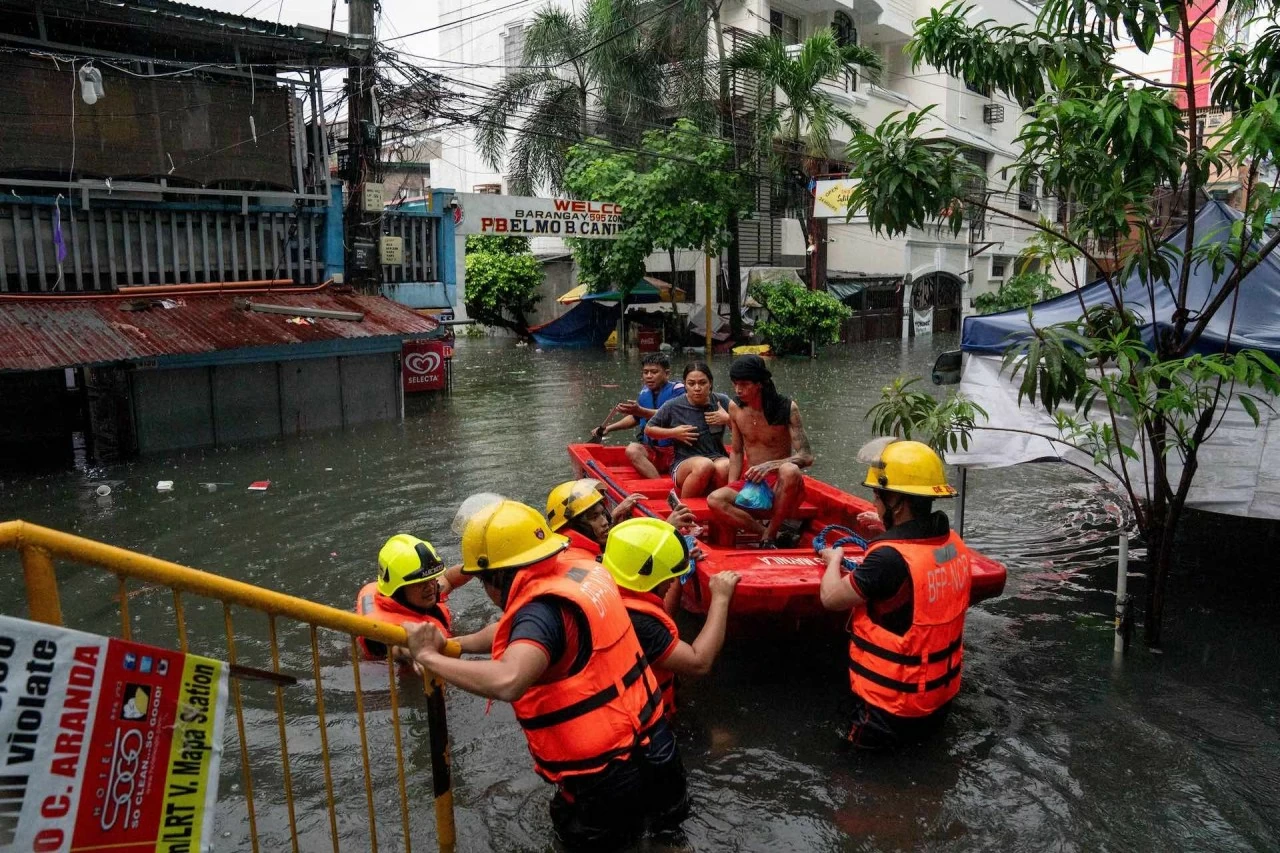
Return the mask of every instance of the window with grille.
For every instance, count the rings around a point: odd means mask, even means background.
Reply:
[[[1018,195],[1018,209],[1024,211],[1033,211],[1038,210],[1038,179],[1033,176],[1028,176],[1020,181]]]
[[[779,39],[786,45],[799,44],[801,40],[800,33],[800,20],[795,17],[771,8],[769,14],[771,35]]]
[[[525,41],[525,29],[522,22],[513,22],[508,25],[502,39],[505,73],[510,74],[517,70],[523,63],[523,52]]]

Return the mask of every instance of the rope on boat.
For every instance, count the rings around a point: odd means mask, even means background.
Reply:
[[[819,553],[826,548],[836,548],[851,544],[856,545],[865,551],[868,545],[867,541],[848,527],[833,524],[825,526],[814,538],[813,545],[815,553]],[[851,572],[858,568],[860,562],[845,556],[842,560],[842,566],[845,571]],[[828,545],[825,540],[831,533],[840,533],[844,534]]]

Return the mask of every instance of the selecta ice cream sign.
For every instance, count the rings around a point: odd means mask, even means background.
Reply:
[[[432,390],[442,390],[447,387],[447,377],[448,361],[452,356],[452,348],[442,341],[418,341],[405,341],[402,352],[402,382],[404,391],[408,393]]]
[[[456,233],[461,235],[570,237],[594,239],[616,239],[622,228],[622,208],[616,203],[555,198],[537,198],[491,194],[459,193],[457,197],[458,205],[454,210]]]

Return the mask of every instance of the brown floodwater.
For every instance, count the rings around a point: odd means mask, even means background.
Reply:
[[[1136,648],[1119,668],[1112,667],[1111,614],[1119,533],[1132,523],[1122,502],[1083,472],[1066,466],[1039,465],[970,474],[965,537],[1010,568],[1006,595],[970,610],[964,687],[941,738],[890,757],[864,757],[843,748],[847,680],[842,637],[821,626],[760,625],[735,629],[712,676],[684,685],[678,729],[696,807],[677,845],[646,840],[640,849],[718,851],[1061,850],[1280,850],[1280,644],[1275,525],[1195,516],[1175,581],[1163,655]],[[585,438],[613,403],[638,389],[639,358],[603,353],[540,353],[497,340],[459,342],[452,394],[410,401],[406,421],[283,441],[151,457],[111,467],[0,479],[0,517],[22,518],[347,609],[372,572],[381,542],[405,530],[432,540],[448,560],[459,554],[448,524],[460,500],[477,491],[498,491],[540,507],[550,487],[571,475],[564,444]],[[552,850],[547,786],[535,776],[509,707],[449,691],[460,851]],[[864,414],[892,376],[927,373],[936,352],[956,344],[955,335],[914,343],[878,342],[776,365],[777,384],[800,402],[818,460],[814,476],[854,489],[864,473],[853,457],[871,432]],[[322,635],[321,656],[342,850],[366,849],[368,834],[348,650],[338,637]],[[310,643],[304,631],[285,631],[282,666],[303,679],[289,700],[300,720],[288,734],[303,851],[331,849],[318,731],[310,714]],[[289,849],[271,691],[248,684],[245,697],[259,827],[269,849]],[[115,582],[83,568],[60,573],[68,625],[105,633],[119,629]],[[425,712],[403,679],[415,850],[433,849]],[[235,727],[229,718],[216,850],[248,850]],[[138,639],[173,644],[169,595],[143,589],[129,600]],[[188,617],[196,649],[225,659],[220,606],[192,604]],[[393,773],[377,781],[381,846],[393,847],[400,825]],[[464,630],[480,628],[495,612],[473,584],[453,597],[456,622]],[[239,652],[247,662],[269,667],[264,623],[238,616]],[[16,557],[0,554],[0,612],[21,613]],[[372,663],[360,670],[372,713],[387,707],[386,668]],[[386,725],[370,732],[375,751],[391,749]],[[1141,594],[1141,549],[1135,545],[1134,592]],[[269,492],[247,493],[246,484],[271,479]],[[725,390],[728,359],[712,363]],[[176,482],[172,493],[155,490],[161,479]]]

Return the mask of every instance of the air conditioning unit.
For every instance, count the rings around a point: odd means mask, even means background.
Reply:
[[[1213,128],[1221,126],[1224,122],[1226,118],[1225,114],[1221,111],[1216,111],[1206,114],[1206,127]]]
[[[1005,107],[1000,104],[987,103],[983,107],[983,119],[984,123],[991,125],[1002,123],[1005,119]]]

